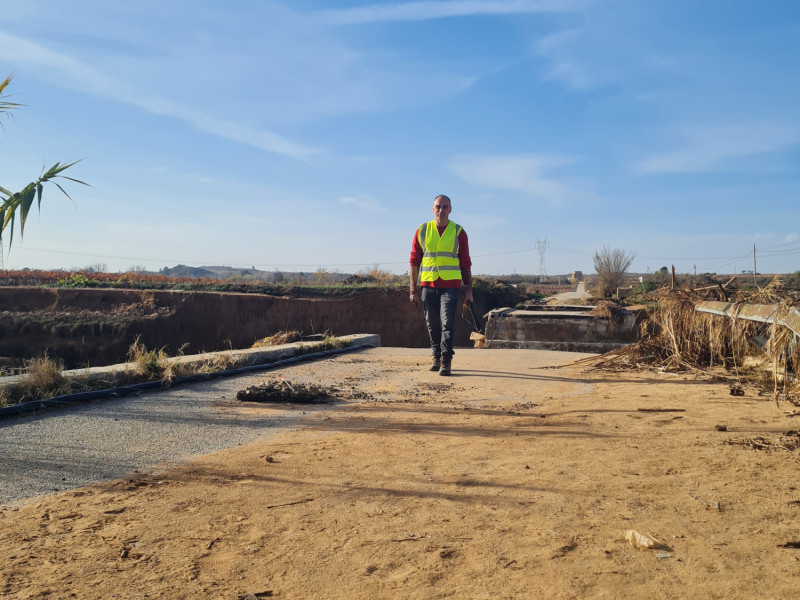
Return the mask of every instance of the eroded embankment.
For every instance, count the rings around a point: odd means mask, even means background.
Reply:
[[[65,289],[22,287],[0,287],[0,358],[6,365],[19,364],[24,359],[45,353],[63,359],[67,368],[113,364],[124,360],[130,346],[138,336],[147,348],[164,348],[171,355],[181,350],[186,354],[250,346],[256,340],[282,330],[298,330],[307,335],[329,331],[337,335],[368,332],[380,334],[383,345],[401,347],[425,347],[428,341],[421,309],[410,304],[405,290],[367,290],[354,296],[323,298],[294,298],[239,293],[96,289]],[[468,322],[460,319],[456,345],[470,346]],[[479,312],[491,308],[479,296],[475,302]]]

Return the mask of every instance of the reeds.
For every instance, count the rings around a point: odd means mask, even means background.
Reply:
[[[768,381],[772,382],[772,395],[789,400],[800,397],[796,376],[800,368],[800,347],[796,334],[782,323],[782,319],[794,308],[800,305],[800,296],[787,292],[778,279],[763,288],[748,292],[740,291],[733,297],[735,315],[744,304],[778,304],[772,323],[762,323],[742,318],[728,317],[696,311],[695,307],[699,301],[718,298],[714,289],[693,290],[685,286],[674,290],[662,289],[655,293],[657,302],[649,317],[642,322],[640,342],[606,354],[592,362],[599,368],[623,367],[634,368],[649,366],[664,371],[706,371],[721,367],[740,384],[750,384],[764,390]]]

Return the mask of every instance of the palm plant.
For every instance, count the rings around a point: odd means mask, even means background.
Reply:
[[[58,187],[71,201],[72,199],[66,191],[56,180],[60,178],[69,180],[84,185],[89,185],[84,182],[61,174],[80,160],[64,164],[56,163],[48,169],[43,168],[42,172],[37,180],[28,184],[20,191],[13,193],[0,185],[0,239],[7,227],[10,231],[9,250],[13,241],[14,227],[18,215],[20,219],[20,237],[24,232],[24,228],[29,212],[34,200],[37,199],[37,207],[40,211],[44,184],[51,183]],[[14,77],[10,75],[0,83],[0,114],[6,113],[17,108],[22,105],[4,100],[3,93]]]

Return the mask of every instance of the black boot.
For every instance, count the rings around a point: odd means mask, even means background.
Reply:
[[[451,360],[452,360],[450,356],[443,356],[441,361],[441,365],[439,371],[439,376],[447,376],[451,375]]]

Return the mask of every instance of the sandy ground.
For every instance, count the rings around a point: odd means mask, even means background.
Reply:
[[[799,540],[800,480],[795,422],[767,398],[730,396],[727,385],[667,374],[595,372],[570,364],[577,355],[523,350],[462,350],[454,358],[454,376],[448,379],[426,371],[427,359],[417,350],[382,348],[291,367],[280,373],[293,382],[333,386],[350,391],[348,401],[310,408],[302,429],[208,456],[182,466],[66,492],[0,512],[0,595],[4,598],[362,598],[791,598],[800,594],[800,549],[781,546]],[[663,547],[640,551],[623,539],[630,529],[655,537]],[[284,406],[241,406],[242,411],[276,411]]]

